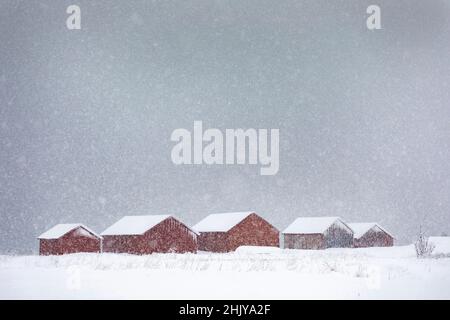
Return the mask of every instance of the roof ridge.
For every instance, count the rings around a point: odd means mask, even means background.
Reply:
[[[256,211],[240,211],[242,212],[237,212],[215,213],[209,214],[193,226],[193,230],[200,232],[227,232],[245,219],[252,214],[256,214]]]
[[[345,225],[351,232],[353,232],[352,228],[339,216],[311,216],[307,217],[298,217],[281,232],[289,235],[289,233],[322,234],[334,223],[337,221],[339,221]],[[324,220],[328,223],[317,224],[313,224],[310,222],[315,222],[320,220]],[[305,226],[306,222],[309,222],[310,226]],[[299,231],[292,230],[294,229]]]
[[[38,236],[37,239],[58,239],[77,228],[81,227],[82,228],[93,235],[99,238],[103,238],[100,235],[84,224],[82,223],[59,223],[57,224],[56,224],[52,227]],[[69,229],[63,230],[55,235],[51,235],[51,232],[53,229],[54,233],[59,226],[66,226],[70,228],[67,228]]]

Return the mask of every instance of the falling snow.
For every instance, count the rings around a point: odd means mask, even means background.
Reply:
[[[37,253],[37,236],[56,224],[78,221],[100,232],[125,215],[174,214],[191,226],[210,213],[232,211],[255,210],[281,230],[300,216],[340,216],[346,221],[376,221],[395,235],[399,244],[411,244],[421,227],[430,235],[450,234],[450,78],[449,3],[442,1],[377,1],[383,9],[383,30],[368,31],[365,24],[365,9],[359,1],[305,1],[263,2],[252,0],[233,3],[207,0],[183,1],[80,1],[83,16],[81,30],[67,30],[64,22],[66,4],[47,0],[36,2],[3,0],[0,12],[0,186],[0,253]],[[280,171],[272,177],[258,175],[253,168],[238,166],[203,166],[177,167],[170,160],[170,134],[174,129],[190,127],[195,120],[203,121],[205,126],[219,128],[280,128]]]

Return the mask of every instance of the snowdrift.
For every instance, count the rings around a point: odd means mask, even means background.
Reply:
[[[61,256],[0,256],[0,299],[7,299],[171,299],[362,299],[450,299],[450,258],[416,259],[413,245],[404,247],[313,250],[285,250],[267,247],[240,247],[237,252],[222,254],[205,253],[195,254],[156,254],[141,256],[122,254],[76,254]]]

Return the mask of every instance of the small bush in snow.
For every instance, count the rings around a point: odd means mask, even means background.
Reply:
[[[428,237],[425,236],[423,232],[420,232],[419,235],[418,239],[415,243],[415,248],[416,254],[418,258],[425,257],[429,257],[432,253],[435,247],[435,245],[429,241]]]

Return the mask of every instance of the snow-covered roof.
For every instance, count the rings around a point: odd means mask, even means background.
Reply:
[[[194,233],[197,233],[188,226],[182,222],[176,217],[172,215],[143,215],[141,216],[125,216],[102,232],[101,235],[141,235],[165,220],[169,218],[173,218],[181,223]]]
[[[369,222],[371,223],[348,223],[348,225],[354,232],[354,237],[355,239],[359,239],[370,230],[381,231],[386,233],[392,237],[394,237],[392,235],[378,224],[374,222]]]
[[[58,224],[53,227],[39,236],[38,239],[58,239],[75,229],[80,227],[84,229],[93,235],[99,238],[101,238],[102,237],[87,227],[80,223],[71,223],[69,224]]]
[[[334,224],[337,223],[344,228],[348,229],[352,231],[350,227],[339,217],[299,217],[292,223],[282,232],[285,234],[322,234]]]
[[[195,225],[194,224],[193,229],[199,232],[226,232],[228,231],[243,220],[248,216],[254,212],[251,211],[247,212],[243,212],[223,213],[211,214],[206,217]]]
[[[109,227],[100,234],[102,235],[141,235],[168,218],[172,215],[143,215],[141,216],[125,216]]]

